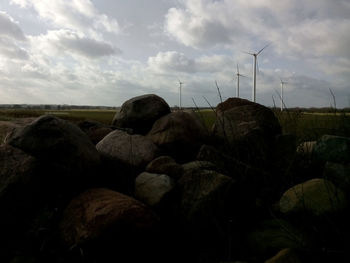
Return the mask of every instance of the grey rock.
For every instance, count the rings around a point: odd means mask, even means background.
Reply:
[[[168,176],[164,174],[155,174],[144,172],[137,176],[135,186],[135,197],[142,202],[152,207],[154,207],[160,204],[164,196],[168,193],[174,188],[175,184],[174,180]]]
[[[180,178],[182,176],[183,172],[183,167],[179,164],[172,158],[169,156],[160,156],[150,162],[147,166],[145,170],[146,172],[160,174],[165,174],[176,180]]]
[[[133,129],[135,133],[140,134],[145,134],[151,129],[154,122],[161,117],[165,115],[170,113],[170,109],[169,105],[165,101],[165,100],[158,96],[153,94],[149,94],[135,97],[124,102],[119,112],[117,112],[112,122],[113,126],[124,128],[129,128]]]
[[[140,135],[131,135],[123,131],[119,130],[115,130],[107,135],[107,136],[96,145],[97,150],[104,158],[117,161],[139,169],[145,168],[147,164],[158,156],[159,156],[159,149],[151,140],[144,136]]]

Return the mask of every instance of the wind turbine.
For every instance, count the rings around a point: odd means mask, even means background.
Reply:
[[[185,82],[181,82],[180,79],[178,79],[179,83],[179,107],[181,111],[182,107],[182,86],[184,83]]]
[[[254,69],[253,78],[254,76],[253,81],[253,91],[252,98],[253,102],[256,102],[256,77],[257,61],[257,57],[265,48],[269,46],[269,44],[268,44],[261,49],[261,50],[256,53],[252,53],[244,52],[245,53],[253,56],[254,58]]]
[[[246,76],[239,73],[239,67],[237,63],[237,74],[236,72],[237,78],[237,84],[236,97],[239,98],[239,87],[240,83],[239,79],[240,81],[240,76],[245,77],[246,77]]]
[[[281,111],[283,111],[284,102],[283,99],[283,88],[284,84],[288,84],[288,82],[281,81],[283,80],[280,78],[281,84]]]

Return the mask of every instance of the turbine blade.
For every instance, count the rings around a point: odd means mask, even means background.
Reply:
[[[256,54],[252,53],[248,53],[250,52],[241,51],[246,54],[253,55],[254,56]]]
[[[258,55],[267,47],[271,44],[268,44],[262,48],[257,54]]]
[[[237,62],[237,74],[239,74],[239,67]]]

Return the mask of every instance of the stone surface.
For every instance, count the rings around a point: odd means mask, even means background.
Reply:
[[[299,184],[291,188],[284,193],[279,202],[280,210],[281,212],[286,214],[290,213],[303,212],[307,212],[315,216],[319,216],[328,213],[332,213],[342,211],[346,208],[347,203],[345,195],[343,191],[339,188],[335,187],[333,183],[324,179],[313,179],[300,184]]]
[[[350,138],[337,136],[328,135],[324,135],[318,140],[313,149],[313,153],[318,160],[344,163],[350,163]]]
[[[183,172],[183,169],[181,165],[177,163],[174,159],[169,156],[160,156],[150,162],[147,166],[145,170],[146,172],[160,174],[165,174],[169,176],[174,179],[178,179],[182,176]]]
[[[97,166],[100,162],[99,155],[95,147],[85,133],[84,133],[75,125],[69,122],[50,115],[46,115],[38,118],[28,125],[14,130],[7,139],[7,143],[24,151],[32,155],[41,161],[51,165],[54,169],[60,173],[60,177],[69,177],[69,178],[85,176]]]
[[[219,172],[219,171],[218,167],[211,162],[209,161],[201,161],[197,160],[199,161],[194,161],[186,163],[182,165],[184,172],[188,172],[193,170],[202,169],[207,170],[211,170]]]
[[[135,186],[135,197],[142,202],[152,207],[154,207],[160,204],[164,196],[168,193],[174,188],[175,184],[174,180],[168,176],[164,174],[157,174],[144,172],[137,176]]]
[[[130,197],[117,192],[102,188],[88,190],[72,200],[65,210],[61,224],[61,235],[63,240],[68,247],[79,246],[90,259],[107,260],[110,256],[116,261],[128,259],[130,260],[144,256],[146,259],[152,251],[144,248],[149,248],[156,235],[159,222],[159,218],[145,205],[138,201]]]
[[[37,159],[18,149],[9,145],[2,145],[0,148],[0,209],[1,213],[0,222],[0,260],[7,253],[11,253],[11,250],[18,249],[21,245],[25,235],[31,227],[34,217],[48,197],[47,196],[50,189],[45,182],[41,172],[39,163]]]
[[[195,157],[201,145],[205,140],[207,136],[206,130],[200,121],[191,114],[186,112],[174,112],[157,120],[150,131],[147,136],[167,154],[174,158],[178,161],[183,162],[191,159]]]
[[[95,121],[83,121],[77,124],[80,129],[85,132],[92,142],[95,145],[100,141],[108,134],[113,131],[112,127],[103,124]]]
[[[159,156],[159,149],[151,140],[144,136],[140,135],[130,135],[124,131],[119,130],[115,130],[107,135],[107,136],[96,145],[97,150],[104,158],[117,161],[136,168],[137,169],[141,169],[145,168],[147,164],[157,157]]]
[[[273,257],[265,261],[265,263],[301,263],[300,259],[299,258],[293,250],[289,248],[285,248],[280,251]]]
[[[191,227],[204,230],[206,228],[209,234],[211,228],[215,228],[220,221],[224,218],[226,213],[229,211],[228,207],[233,204],[229,204],[234,191],[235,181],[229,177],[214,171],[206,170],[191,170],[183,175],[178,182],[179,192],[181,193],[180,202],[180,213],[184,219]]]
[[[158,96],[153,94],[148,94],[136,97],[135,97],[124,102],[119,112],[117,112],[113,120],[112,124],[118,127],[125,128],[129,128],[133,129],[135,133],[141,134],[145,134],[151,129],[154,122],[161,117],[165,115],[170,113],[170,109],[169,105],[165,101],[165,100]]]
[[[265,106],[242,99],[236,98],[230,98],[217,106],[217,119],[213,127],[213,134],[230,143],[237,141],[254,139],[258,136],[261,139],[270,140],[276,136],[276,135],[281,133],[281,128],[277,119],[271,110]],[[254,140],[254,143],[259,143],[259,140]]]
[[[345,164],[329,162],[326,162],[324,169],[324,173],[323,174],[326,179],[331,181],[332,182],[338,187],[342,189],[347,191],[350,190],[350,164]]]

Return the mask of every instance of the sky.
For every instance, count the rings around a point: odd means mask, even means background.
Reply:
[[[147,94],[156,94],[164,98],[170,106],[179,105],[179,79],[182,83],[182,106],[215,106],[222,100],[235,96],[237,85],[237,63],[241,74],[247,77],[240,77],[240,97],[252,100],[253,74],[253,56],[246,53],[255,53],[268,45],[258,56],[256,101],[267,106],[280,105],[281,79],[288,83],[284,85],[284,104],[288,107],[334,107],[333,92],[337,108],[350,107],[350,0],[344,0],[192,0],[0,0],[0,104],[60,104],[118,106],[132,97]]]

